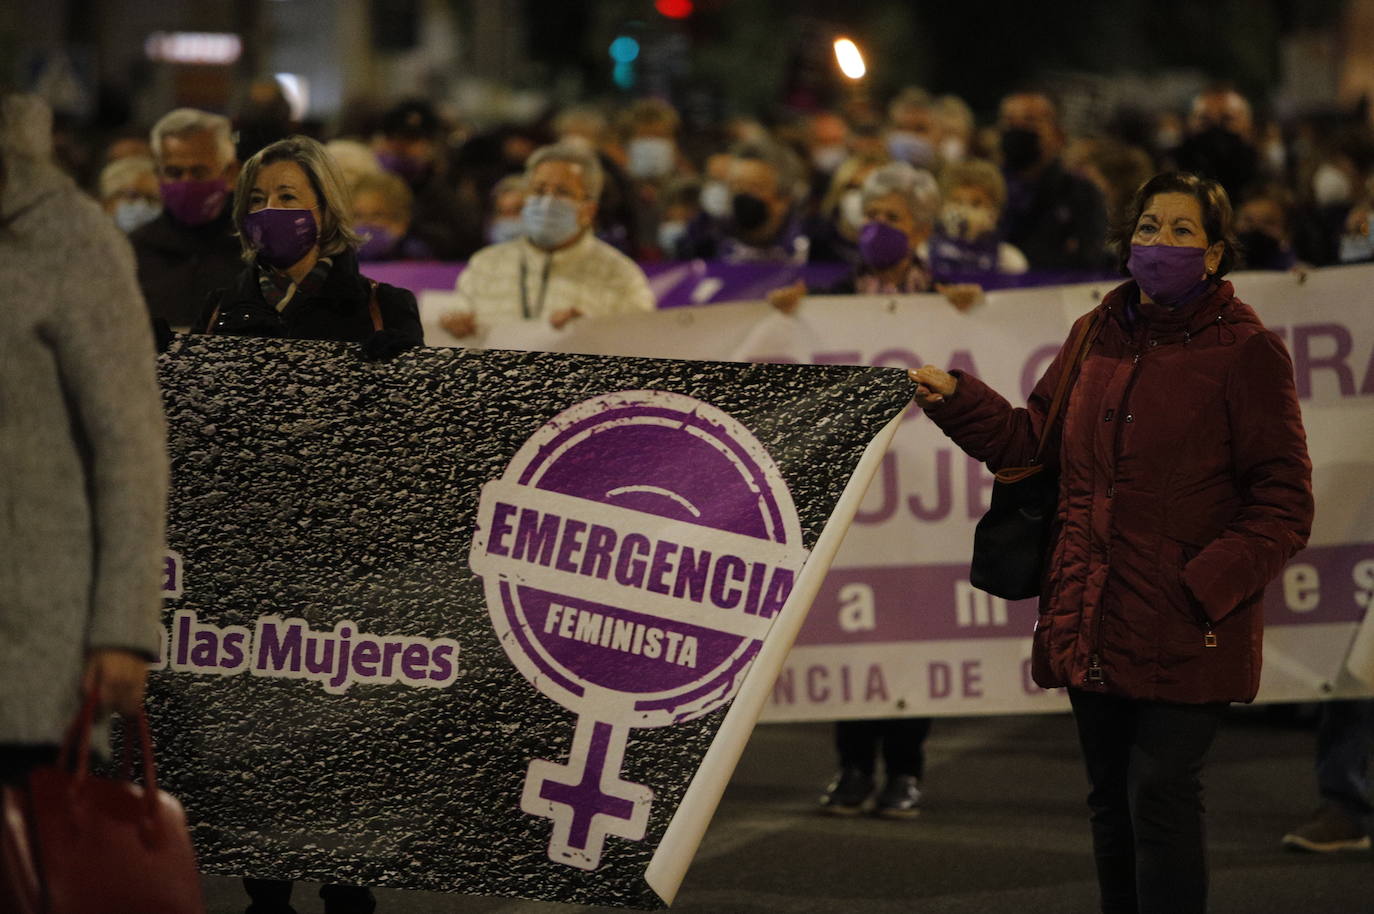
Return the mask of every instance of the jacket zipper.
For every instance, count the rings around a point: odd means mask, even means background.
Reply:
[[[1143,341],[1148,332],[1148,328],[1143,328],[1136,341],[1136,349],[1131,361],[1131,374],[1124,389],[1117,408],[1117,423],[1114,431],[1113,452],[1114,461],[1120,454],[1120,441],[1129,411],[1129,399],[1138,375],[1138,366],[1143,354]],[[1103,649],[1101,616],[1102,608],[1100,604],[1094,620],[1093,642],[1094,647],[1085,676],[1086,682],[1090,685],[1098,685],[1104,683],[1104,674],[1101,664],[1101,654]],[[1114,482],[1109,484],[1109,492],[1114,492]]]

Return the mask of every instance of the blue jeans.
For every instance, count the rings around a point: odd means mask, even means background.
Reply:
[[[1328,701],[1322,705],[1317,737],[1316,775],[1319,792],[1323,800],[1339,808],[1368,831],[1374,823],[1374,807],[1370,802],[1368,777],[1371,746],[1374,742],[1374,699]]]
[[[1090,783],[1089,803],[1095,859],[1104,914],[1204,914],[1206,907],[1207,881],[1201,775],[1202,766],[1223,718],[1226,704],[1189,705],[1142,701],[1070,689],[1070,696]]]

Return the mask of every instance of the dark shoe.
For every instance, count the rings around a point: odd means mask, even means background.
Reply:
[[[875,814],[883,818],[906,819],[919,815],[922,796],[917,777],[910,775],[898,775],[889,778],[886,784],[878,795],[875,804]]]
[[[289,904],[294,884],[288,880],[277,880],[245,878],[242,883],[252,903],[246,910],[244,914],[296,914],[295,909]]]
[[[875,787],[873,776],[856,769],[848,768],[842,770],[828,786],[825,793],[819,801],[821,811],[836,815],[856,815],[860,813]]]
[[[1325,806],[1310,820],[1283,836],[1282,844],[1289,849],[1325,853],[1344,851],[1368,851],[1372,848],[1370,835],[1353,819],[1334,806]]]
[[[367,887],[347,885],[326,884],[321,887],[319,894],[324,901],[325,914],[373,914],[376,908],[375,896]]]

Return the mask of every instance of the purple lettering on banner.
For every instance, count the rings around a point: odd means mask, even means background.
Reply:
[[[588,525],[584,522],[569,518],[565,526],[564,536],[560,545],[555,563],[555,567],[559,570],[571,573],[578,573],[578,568],[575,556],[583,548],[584,544],[580,537]]]
[[[1007,602],[970,587],[967,563],[876,567],[834,568],[824,581],[796,644],[811,645],[1010,638],[1028,637],[1033,632],[1038,615],[1037,599]],[[1266,624],[1270,626],[1358,622],[1374,601],[1374,542],[1342,545],[1309,547],[1292,560],[1266,590]],[[843,625],[842,609],[846,602],[841,590],[850,585],[869,587],[874,605],[872,625],[851,630]]]
[[[536,688],[579,716],[567,764],[538,759],[530,762],[520,809],[553,820],[549,858],[585,869],[596,869],[607,833],[641,841],[653,792],[617,777],[630,728],[672,725],[707,713],[730,699],[762,644],[771,618],[786,601],[806,554],[795,506],[772,458],[747,428],[710,404],[676,393],[647,390],[606,394],[570,407],[551,419],[520,447],[501,477],[485,484],[469,563],[483,579],[492,623],[508,656]],[[483,533],[497,530],[496,505],[519,505],[514,543],[504,558],[482,542]]]
[[[258,649],[254,667],[259,670],[300,672],[302,667],[302,627],[295,623],[287,623],[284,637],[275,622],[259,622],[257,633]]]
[[[360,636],[353,649],[352,667],[356,674],[363,677],[377,676],[376,665],[381,657],[381,652],[377,643],[369,638]]]
[[[511,515],[515,513],[516,507],[511,505],[502,503],[496,505],[493,512],[493,523],[492,530],[487,542],[488,551],[494,554],[504,556],[510,553],[503,541],[513,530],[510,520]]]
[[[965,473],[966,489],[966,501],[969,519],[977,520],[989,509],[991,492],[995,482],[995,477],[982,462],[973,457],[965,455],[966,469]]]
[[[981,667],[981,660],[964,660],[961,665],[962,697],[967,698],[978,698],[983,697]]]
[[[525,508],[520,515],[513,552],[513,558],[532,560],[537,555],[539,564],[546,566],[550,564],[561,518],[551,513],[545,514],[541,517],[539,513]]]
[[[1312,375],[1317,370],[1327,370],[1334,374],[1340,397],[1355,396],[1354,376],[1347,361],[1353,349],[1353,340],[1349,329],[1339,324],[1314,324],[1309,325],[1297,325],[1292,328],[1292,344],[1295,379],[1298,396],[1302,399],[1310,399],[1312,395]],[[1329,340],[1329,345],[1320,347],[1327,352],[1319,357],[1313,354],[1313,340],[1318,338]]]
[[[960,349],[953,352],[948,360],[947,371],[959,370],[976,377],[982,376],[982,372],[977,367],[970,350]]]
[[[422,681],[425,677],[430,660],[430,652],[426,646],[413,643],[405,646],[401,656],[401,668],[402,674],[408,681]]]
[[[928,694],[931,699],[942,699],[950,697],[953,691],[953,678],[949,665],[942,661],[932,661],[928,667]]]
[[[951,465],[952,461],[952,454],[949,448],[936,449],[935,483],[936,495],[934,507],[928,507],[918,493],[908,496],[907,503],[912,514],[921,521],[932,522],[946,519],[951,514],[953,499],[953,489]]]
[[[876,479],[876,487],[881,494],[880,506],[873,510],[860,510],[855,514],[854,523],[865,525],[881,524],[889,520],[895,515],[898,502],[898,479],[897,458],[895,452],[889,451],[883,458]],[[875,483],[870,483],[868,493],[874,492]]]

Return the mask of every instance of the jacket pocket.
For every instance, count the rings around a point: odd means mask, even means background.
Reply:
[[[1161,607],[1160,616],[1166,630],[1160,634],[1172,641],[1202,646],[1211,629],[1211,623],[1201,604],[1192,594],[1184,580],[1183,572],[1188,563],[1201,551],[1201,547],[1164,537],[1160,542],[1159,579],[1162,599],[1166,605]]]

